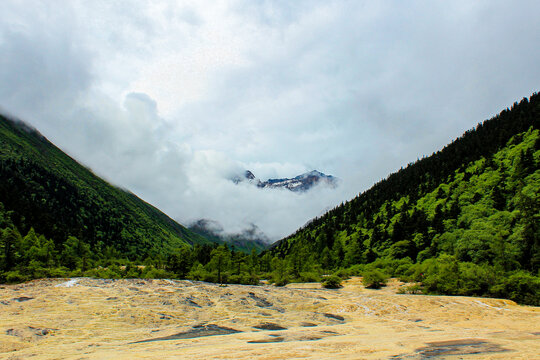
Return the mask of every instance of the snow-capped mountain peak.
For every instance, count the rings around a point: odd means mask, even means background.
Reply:
[[[269,180],[263,181],[259,180],[251,171],[246,170],[243,176],[236,176],[231,179],[235,184],[246,181],[255,185],[260,188],[283,188],[297,192],[302,192],[310,190],[313,186],[321,184],[334,188],[338,186],[338,179],[333,176],[325,174],[316,170],[304,173],[293,178],[267,179]]]

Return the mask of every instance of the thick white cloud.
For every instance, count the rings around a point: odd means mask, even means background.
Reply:
[[[114,183],[127,188],[184,223],[204,217],[220,221],[228,232],[236,232],[255,224],[273,239],[289,234],[312,217],[368,188],[371,184],[409,162],[438,149],[472,126],[539,88],[540,72],[539,23],[536,19],[540,6],[537,2],[459,1],[454,2],[348,1],[147,1],[3,1],[0,16],[0,107],[28,121],[66,151]],[[264,191],[245,185],[236,186],[226,178],[247,168],[261,178],[293,176],[314,168],[340,177],[344,182],[337,190],[319,189],[303,194],[280,191]]]

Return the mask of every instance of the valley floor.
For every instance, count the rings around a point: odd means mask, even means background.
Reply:
[[[461,358],[484,359],[532,359],[540,357],[540,307],[519,306],[508,300],[444,296],[396,295],[399,283],[395,280],[382,290],[364,290],[358,277],[348,280],[340,290],[320,289],[318,284],[291,284],[286,287],[229,285],[225,287],[201,282],[160,280],[109,280],[84,278],[80,279],[44,279],[16,285],[0,285],[0,359],[266,359],[303,358],[326,359],[456,359]]]

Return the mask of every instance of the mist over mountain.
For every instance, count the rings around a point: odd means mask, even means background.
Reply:
[[[217,243],[226,243],[232,248],[249,253],[253,248],[257,253],[267,248],[272,241],[254,224],[246,224],[246,228],[239,232],[234,234],[226,233],[222,225],[216,221],[208,219],[200,219],[189,225],[188,229],[208,239]]]
[[[263,189],[286,189],[295,192],[304,192],[309,190],[313,187],[319,185],[331,188],[336,188],[339,184],[339,179],[333,176],[325,174],[316,170],[304,173],[293,178],[289,178],[269,179],[265,181],[262,181],[255,176],[251,171],[246,170],[242,176],[236,175],[231,180],[236,184],[244,181]]]

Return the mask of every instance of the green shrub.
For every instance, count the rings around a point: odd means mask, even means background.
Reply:
[[[284,286],[291,282],[290,281],[287,275],[282,275],[284,276],[274,276],[272,280],[275,286]]]
[[[67,277],[67,275],[68,269],[64,267],[61,267],[57,268],[51,268],[50,271],[50,277],[57,278],[63,278]]]
[[[192,280],[201,281],[205,280],[208,276],[208,273],[202,264],[198,263],[197,263],[192,266],[192,267],[187,276],[187,278]]]
[[[508,298],[519,303],[536,306],[540,306],[540,278],[524,271],[517,271],[507,277],[501,279],[499,283],[490,288],[490,293],[494,296]]]
[[[325,288],[334,289],[339,288],[343,285],[341,285],[342,281],[341,277],[340,277],[336,275],[332,275],[327,277],[322,281],[322,286]]]
[[[83,277],[84,274],[82,270],[80,269],[76,269],[72,271],[71,270],[68,274],[68,277]]]
[[[381,271],[377,269],[369,269],[371,270],[366,270],[363,275],[363,281],[362,279],[363,285],[367,288],[378,289],[386,285],[387,280],[388,276]]]
[[[175,277],[175,274],[171,272],[161,269],[155,268],[154,266],[150,265],[151,266],[146,266],[142,271],[141,278],[150,279],[170,279]]]
[[[460,278],[459,269],[459,264],[455,256],[452,256],[447,254],[443,254],[436,259],[430,259],[425,261],[426,265],[423,269],[423,284],[425,285],[428,292],[450,295],[454,295],[459,293],[459,282]]]
[[[398,294],[420,294],[424,291],[423,290],[420,284],[412,284],[414,285],[404,286],[400,287],[398,290]]]
[[[412,266],[411,262],[407,264],[402,264],[400,265],[396,268],[394,274],[392,275],[401,279],[406,279],[409,275],[410,277],[410,270]]]
[[[350,278],[351,274],[350,268],[346,269],[342,268],[343,269],[339,269],[333,274],[343,279],[347,279]]]
[[[257,274],[245,273],[240,273],[242,274],[231,275],[228,279],[228,283],[233,284],[255,285],[259,285],[259,278],[255,275]]]
[[[318,273],[314,272],[301,272],[300,275],[300,281],[303,282],[318,282],[320,281],[320,277]]]
[[[8,271],[3,274],[6,283],[19,283],[24,282],[29,280],[29,277],[25,275],[21,274],[17,271]]]
[[[52,277],[50,275],[50,270],[49,268],[45,268],[36,264],[35,262],[32,262],[30,266],[23,270],[24,273],[29,275],[29,277],[35,279]]]
[[[366,266],[365,264],[355,264],[347,268],[340,268],[335,271],[334,274],[342,279],[348,279],[352,276],[359,276],[363,273]]]
[[[484,265],[479,265],[467,262],[459,264],[459,288],[457,292],[459,295],[476,296],[481,296],[488,293],[489,289],[495,282],[495,273],[492,267]]]
[[[218,277],[218,273],[217,271],[209,272],[211,271],[207,271],[201,274],[203,275],[201,280],[205,282],[216,283],[220,283],[220,279]],[[227,284],[227,277],[223,272],[221,275],[221,280],[223,284]]]

